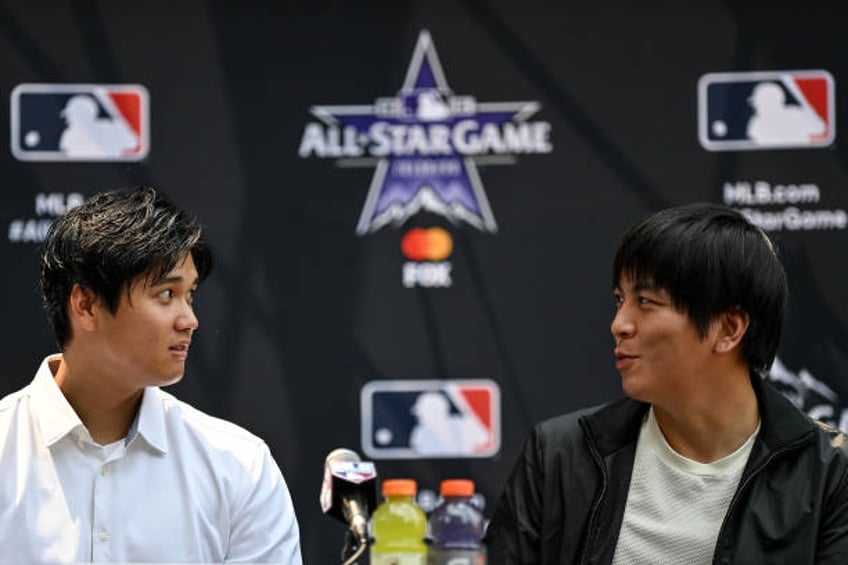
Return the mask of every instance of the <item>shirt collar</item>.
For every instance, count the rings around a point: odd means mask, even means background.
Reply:
[[[140,408],[134,426],[136,434],[140,436],[152,447],[163,454],[168,452],[168,444],[165,426],[165,416],[163,400],[157,387],[146,387],[144,392]],[[132,440],[133,429],[127,436]]]
[[[39,423],[48,448],[73,431],[77,430],[88,435],[84,425],[57,385],[51,365],[55,368],[61,359],[61,354],[47,356],[42,362],[33,380],[31,396]],[[144,391],[139,411],[128,434],[128,443],[136,435],[143,437],[146,443],[161,453],[167,453],[168,444],[165,426],[165,413],[159,389],[155,387],[147,387]]]
[[[84,425],[65,397],[56,383],[50,365],[57,366],[61,358],[60,354],[46,357],[42,362],[33,380],[31,396],[37,418],[48,448],[74,430],[85,431]]]

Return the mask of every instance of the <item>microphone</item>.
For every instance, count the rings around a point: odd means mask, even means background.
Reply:
[[[376,502],[376,471],[373,462],[363,462],[357,452],[344,448],[339,448],[330,452],[325,461],[324,476],[320,496],[320,503],[323,512],[347,524],[351,531],[355,535],[360,546],[364,547],[368,543],[367,526],[368,517]]]

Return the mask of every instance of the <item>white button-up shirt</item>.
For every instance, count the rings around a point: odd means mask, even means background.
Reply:
[[[127,439],[104,446],[96,444],[56,384],[48,364],[55,357],[44,359],[31,385],[0,400],[0,562],[28,563],[51,562],[271,562],[301,565],[298,527],[287,485],[265,442],[234,424],[208,416],[155,387],[145,389],[137,418]]]

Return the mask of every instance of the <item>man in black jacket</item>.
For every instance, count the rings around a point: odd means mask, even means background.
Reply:
[[[807,417],[761,380],[776,355],[787,296],[786,276],[769,237],[740,214],[721,205],[697,204],[664,210],[643,220],[626,233],[615,256],[612,282],[617,311],[612,323],[616,360],[627,399],[545,421],[533,430],[500,498],[487,533],[490,564],[592,564],[731,563],[764,564],[848,563],[848,438]]]

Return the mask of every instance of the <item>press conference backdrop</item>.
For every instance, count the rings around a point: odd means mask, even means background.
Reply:
[[[843,3],[692,2],[380,1],[369,2],[31,1],[0,2],[0,129],[6,131],[0,208],[3,315],[0,386],[4,395],[28,383],[42,357],[56,350],[37,296],[37,249],[51,220],[102,188],[154,184],[203,218],[216,253],[217,268],[198,294],[199,327],[185,377],[172,392],[202,409],[241,424],[267,440],[293,491],[307,563],[333,563],[340,554],[343,527],[322,515],[317,501],[325,455],[336,446],[350,447],[374,462],[381,477],[412,477],[431,490],[444,478],[471,477],[491,507],[532,424],[556,414],[620,397],[608,326],[613,312],[609,264],[618,239],[627,226],[661,207],[697,201],[725,203],[743,211],[775,236],[787,266],[792,294],[782,347],[770,377],[795,403],[814,415],[848,430],[848,214],[848,178],[843,111],[848,93]]]

